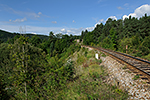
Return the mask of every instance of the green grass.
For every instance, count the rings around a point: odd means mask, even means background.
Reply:
[[[150,61],[150,54],[147,55],[143,57],[144,58]]]
[[[92,65],[87,68],[84,68],[84,72],[82,76],[81,76],[77,79],[72,82],[68,83],[65,89],[64,89],[56,95],[57,99],[70,100],[88,100],[99,100],[97,99],[104,100],[120,100],[118,99],[124,100],[128,98],[128,97],[127,93],[126,93],[114,86],[109,85],[105,83],[103,83],[104,78],[105,80],[106,74],[105,70],[101,67],[95,64],[96,65]]]
[[[77,57],[77,60],[73,62],[75,62],[76,63],[75,68],[78,73],[78,74],[75,75],[73,80],[72,81],[67,83],[65,88],[59,91],[56,95],[54,99],[58,100],[62,99],[63,100],[100,100],[124,100],[128,98],[128,94],[119,89],[115,86],[109,85],[108,84],[103,82],[108,76],[108,75],[105,68],[104,67],[97,64],[97,62],[101,63],[102,61],[103,60],[99,60],[95,59],[93,55],[95,53],[92,51],[87,51],[87,53],[85,56],[84,52],[87,50],[83,50],[79,52],[76,55],[72,56],[75,59],[74,57]],[[86,68],[85,66],[84,68],[83,63],[88,65]]]

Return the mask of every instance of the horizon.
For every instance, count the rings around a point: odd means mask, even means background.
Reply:
[[[108,18],[111,18],[116,20],[120,19],[124,20],[124,18],[128,18],[129,16],[137,18],[139,18],[145,15],[146,12],[149,17],[150,13],[150,2],[147,0],[142,1],[140,0],[132,1],[127,0],[125,1],[119,2],[119,0],[112,1],[108,0],[86,0],[78,1],[80,0],[72,1],[68,0],[60,1],[62,0],[52,1],[46,0],[42,2],[43,1],[37,1],[31,0],[33,1],[26,0],[18,1],[1,0],[0,8],[0,12],[3,14],[0,17],[0,29],[6,31],[13,33],[20,33],[20,27],[22,27],[22,30],[32,34],[43,35],[48,35],[51,31],[55,34],[61,33],[64,34],[71,35],[69,34],[76,35],[81,35],[81,32],[85,30],[92,31],[95,27],[96,25],[101,23],[105,24]]]

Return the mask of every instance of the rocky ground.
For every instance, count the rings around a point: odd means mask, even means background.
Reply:
[[[121,89],[125,91],[127,91],[130,96],[128,99],[133,100],[150,100],[150,84],[148,84],[143,80],[139,78],[135,79],[136,74],[132,72],[128,69],[127,69],[125,65],[123,64],[118,63],[118,62],[109,56],[103,57],[101,55],[100,60],[101,58],[103,62],[100,64],[106,67],[108,69],[109,77],[106,81],[110,84],[116,85]]]

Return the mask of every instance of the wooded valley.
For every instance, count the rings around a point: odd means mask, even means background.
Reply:
[[[101,77],[108,76],[105,71],[101,65],[100,72],[96,72],[98,67],[97,66],[102,62],[95,59],[93,55],[94,55],[94,51],[89,51],[85,48],[81,48],[81,44],[95,46],[100,46],[104,48],[110,49],[126,53],[126,46],[128,46],[128,54],[150,60],[150,16],[146,15],[138,19],[130,16],[129,18],[116,20],[109,18],[104,25],[102,23],[97,25],[94,30],[90,32],[87,30],[81,32],[81,36],[65,35],[61,34],[61,33],[54,35],[54,33],[50,31],[49,36],[37,35],[25,34],[11,33],[1,30],[0,31],[0,99],[4,100],[13,99],[69,99],[96,99],[100,98],[105,100],[110,98],[115,99],[127,99],[127,93],[122,91],[116,87],[112,86],[102,83]],[[76,39],[80,39],[80,44],[75,41]],[[94,62],[94,65],[90,63],[91,61]],[[82,88],[86,86],[88,88]],[[104,91],[100,93],[98,91]],[[94,92],[97,91],[97,93]]]

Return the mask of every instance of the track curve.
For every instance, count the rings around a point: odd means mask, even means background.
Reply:
[[[86,47],[95,49],[106,53],[113,57],[113,58],[118,59],[122,62],[127,64],[129,66],[127,67],[131,67],[128,69],[132,69],[137,72],[140,73],[141,76],[147,78],[148,82],[149,81],[148,83],[150,83],[150,61],[147,61],[139,58],[133,57],[133,56],[118,52],[111,50],[105,49],[100,47],[88,46],[83,45],[83,47]]]

